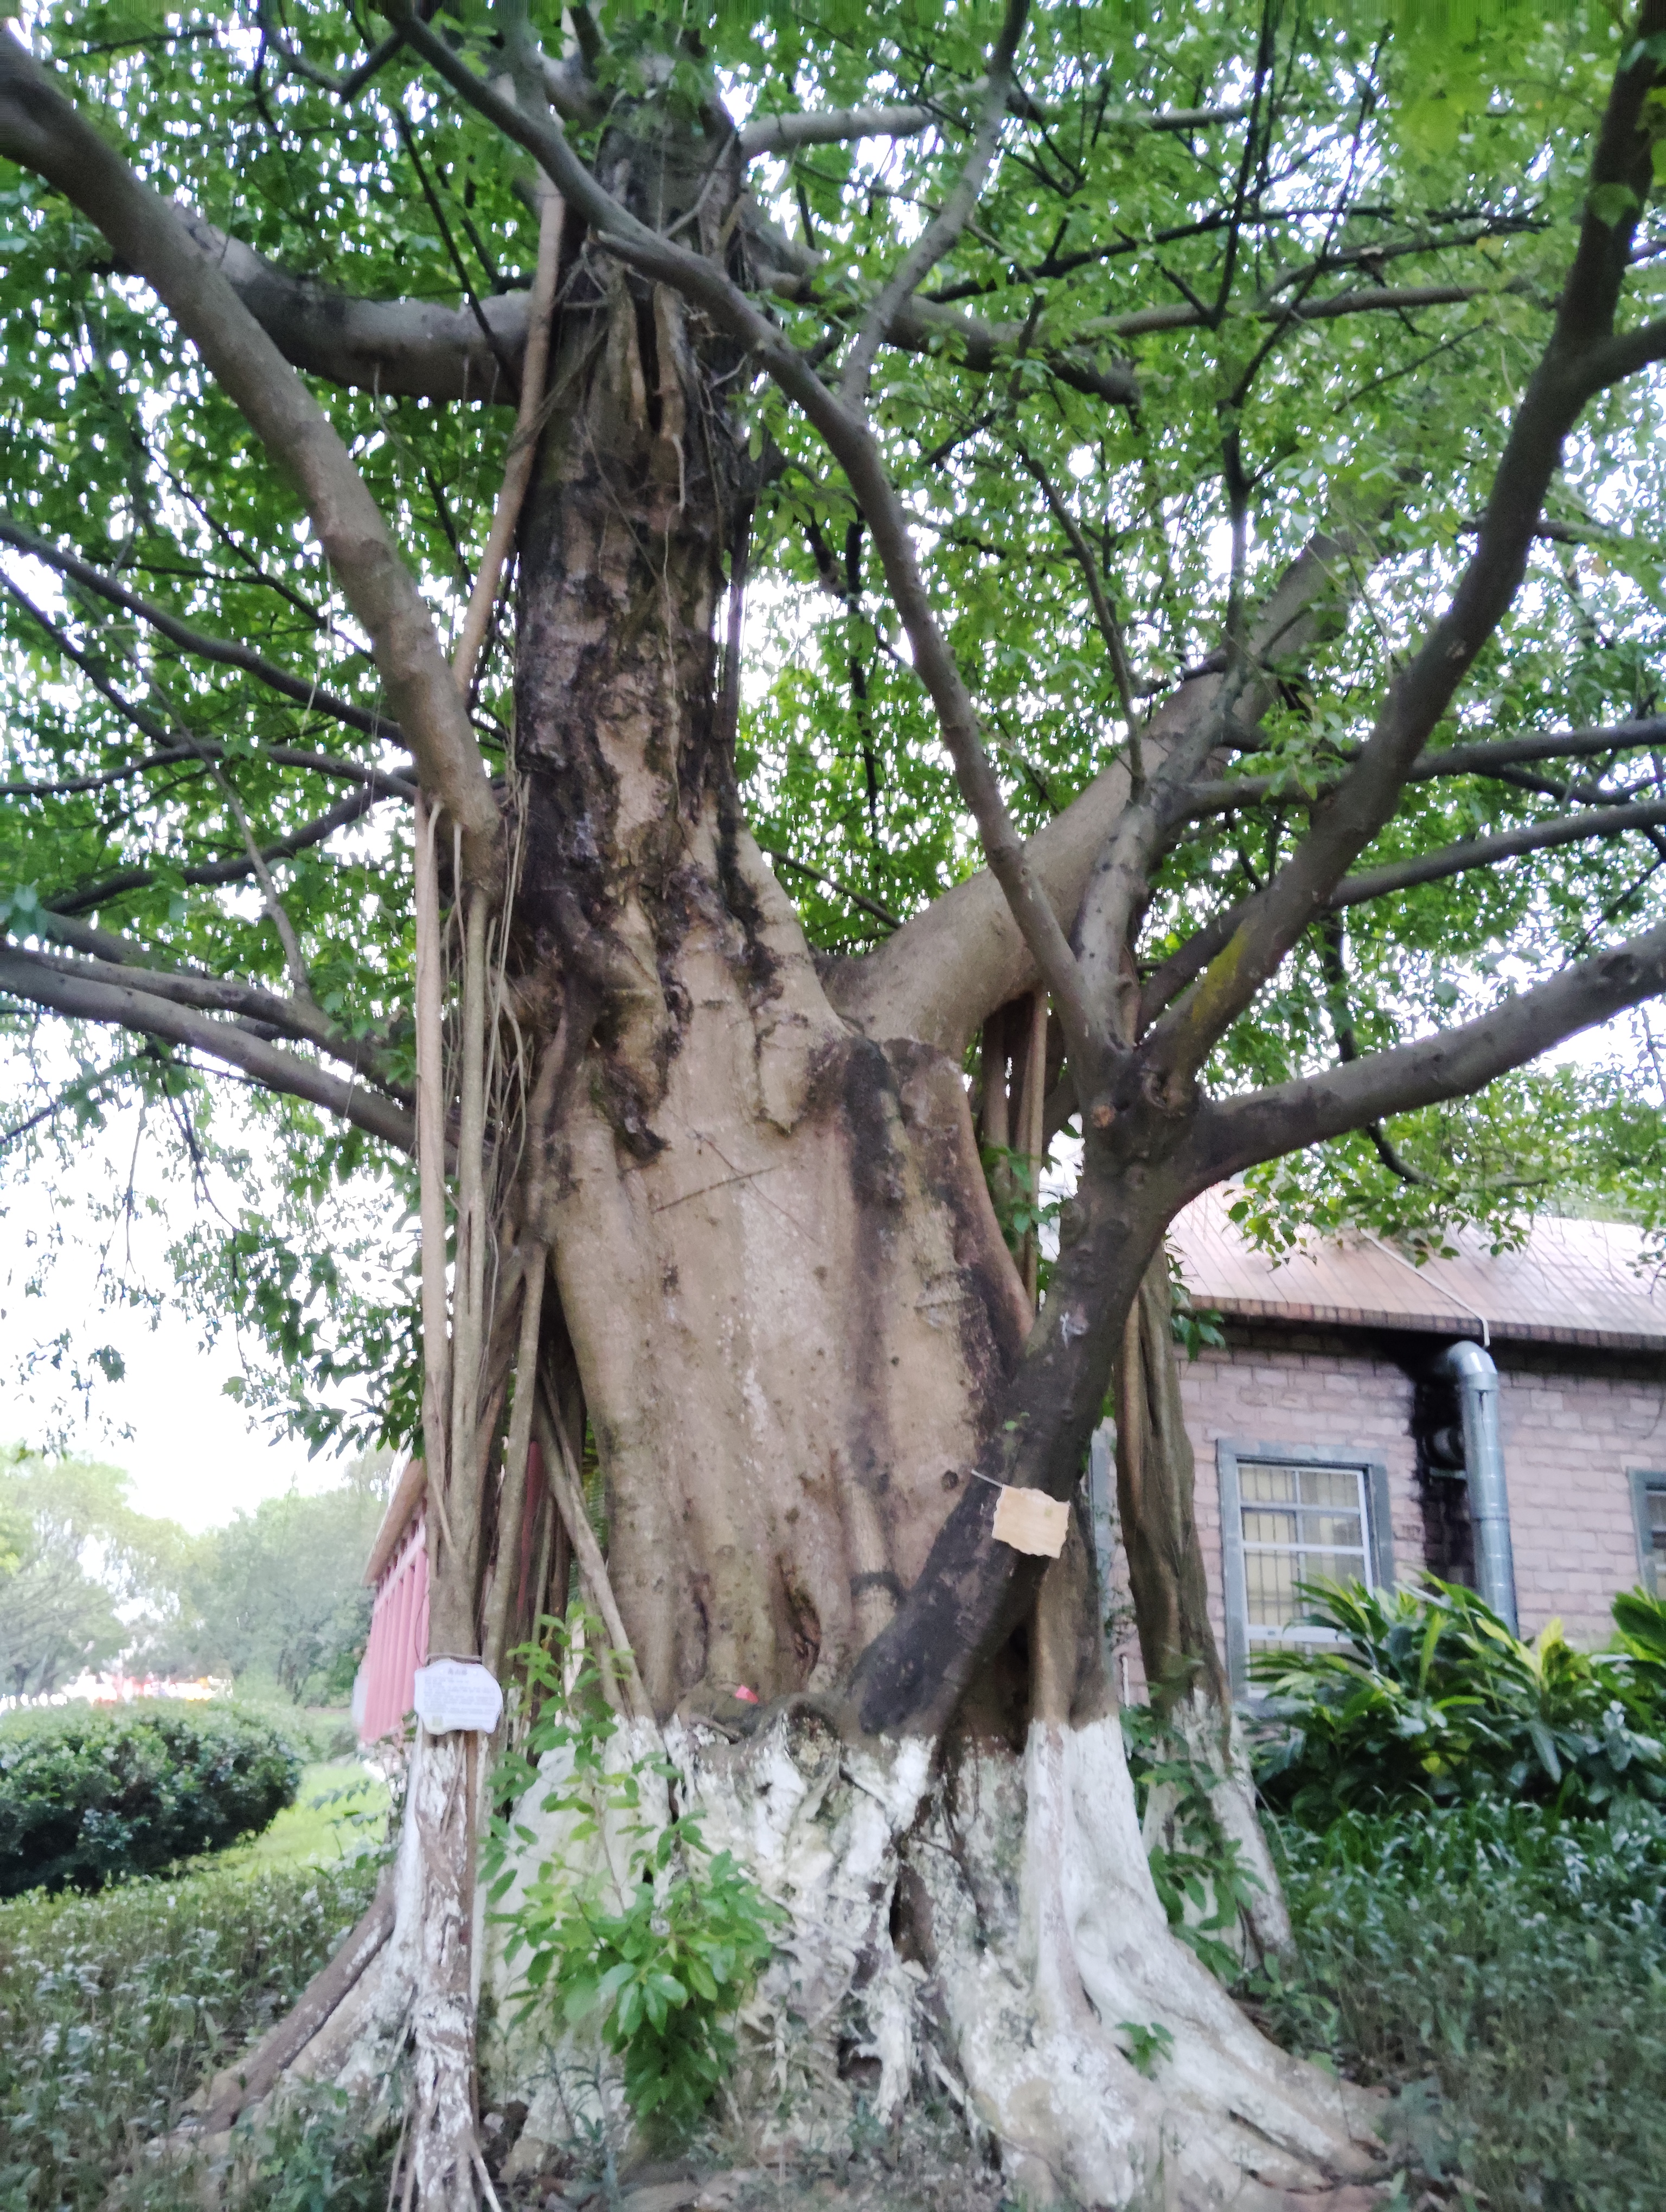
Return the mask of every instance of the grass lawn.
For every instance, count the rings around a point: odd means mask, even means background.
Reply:
[[[264,1834],[216,1856],[212,1863],[219,1869],[249,1869],[332,1863],[379,1843],[383,1836],[390,1800],[386,1784],[356,1760],[310,1764],[305,1767],[295,1803],[281,1812]]]

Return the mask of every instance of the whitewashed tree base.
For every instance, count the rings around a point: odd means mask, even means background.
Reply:
[[[929,1746],[909,1740],[883,1756],[848,1749],[813,1713],[783,1713],[747,1742],[674,1723],[666,1734],[684,1802],[699,1806],[710,1849],[729,1849],[791,1917],[776,1955],[744,2016],[733,2106],[756,2156],[847,2147],[860,2101],[879,2123],[897,2123],[915,2094],[947,2094],[961,2108],[975,2144],[995,2147],[1012,2189],[1028,2201],[1100,2206],[1161,2204],[1166,2212],[1267,2212],[1381,2172],[1383,2154],[1371,2135],[1376,2099],[1282,2053],[1260,2035],[1168,1927],[1151,1881],[1116,1717],[1079,1728],[1032,1724],[1022,1759],[1000,1747],[962,1748],[934,1771]],[[503,1962],[501,1932],[488,1954],[492,2026],[481,2056],[496,2100],[526,2100],[527,2152],[605,2129],[621,2149],[629,2132],[614,2077],[581,2036],[551,2034],[548,2014],[514,2024],[519,1976]],[[559,1772],[549,1765],[546,1781],[517,1812],[541,1838],[526,1855],[528,1869],[562,1849],[562,1819],[538,1810]],[[1148,2080],[1123,2055],[1119,2022],[1166,2028],[1174,2044]],[[617,1833],[605,1839],[617,1869],[627,1848]]]

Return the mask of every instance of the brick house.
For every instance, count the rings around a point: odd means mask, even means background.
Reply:
[[[1291,1583],[1326,1571],[1386,1583],[1424,1569],[1479,1587],[1529,1636],[1556,1616],[1574,1640],[1605,1640],[1612,1595],[1640,1582],[1666,1590],[1666,1275],[1645,1265],[1640,1231],[1614,1224],[1541,1221],[1522,1249],[1493,1257],[1482,1237],[1457,1236],[1458,1256],[1417,1265],[1371,1238],[1320,1243],[1278,1262],[1249,1247],[1228,1216],[1231,1192],[1213,1191],[1185,1210],[1170,1239],[1195,1304],[1219,1316],[1226,1343],[1182,1364],[1182,1393],[1197,1468],[1196,1508],[1220,1644],[1238,1687],[1255,1644],[1287,1641]],[[1117,1640],[1127,1692],[1140,1694],[1131,1629]]]

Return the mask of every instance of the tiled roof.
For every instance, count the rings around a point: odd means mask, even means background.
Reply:
[[[1483,1319],[1491,1337],[1628,1350],[1666,1349],[1666,1273],[1643,1264],[1643,1232],[1627,1224],[1543,1218],[1534,1224],[1523,1247],[1493,1256],[1484,1237],[1464,1231],[1449,1236],[1459,1256],[1417,1264],[1387,1244],[1360,1236],[1314,1241],[1279,1260],[1251,1248],[1227,1212],[1234,1192],[1218,1188],[1184,1209],[1170,1232],[1186,1284],[1198,1305],[1237,1316],[1480,1336]]]

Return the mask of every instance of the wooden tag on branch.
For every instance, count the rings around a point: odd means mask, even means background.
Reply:
[[[1001,1486],[997,1502],[993,1529],[994,1536],[1020,1553],[1049,1558],[1060,1556],[1068,1528],[1070,1504],[1035,1488]]]

